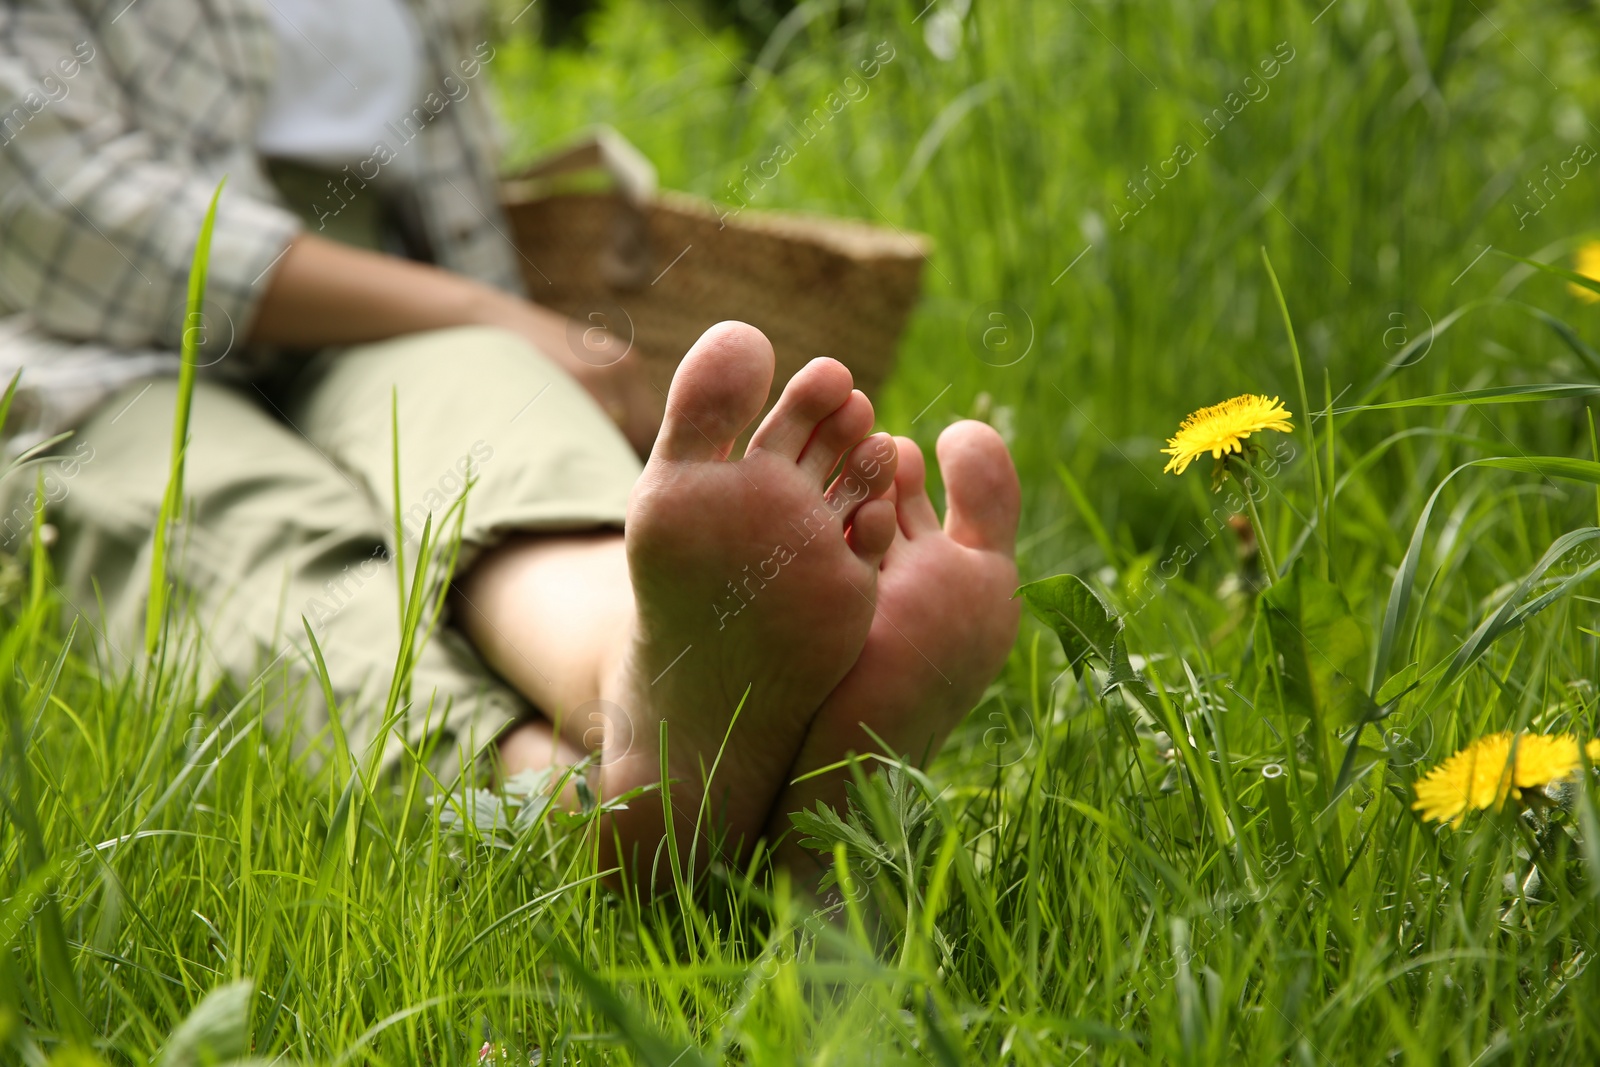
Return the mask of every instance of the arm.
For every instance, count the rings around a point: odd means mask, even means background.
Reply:
[[[253,342],[303,347],[370,342],[427,330],[467,325],[497,326],[520,334],[581,380],[610,359],[594,354],[583,360],[571,351],[567,317],[489,286],[435,267],[347,246],[303,232],[295,237],[272,273],[248,335]]]
[[[579,381],[620,425],[638,451],[648,450],[663,404],[636,368],[621,361],[626,349],[614,337],[595,330],[576,330],[566,316],[486,285],[438,268],[343,245],[304,232],[294,238],[271,274],[248,335],[252,342],[307,347],[376,341],[421,331],[467,325],[493,326],[515,332]]]
[[[130,123],[126,102],[91,28],[70,5],[39,1],[0,4],[0,310],[28,310],[39,327],[58,337],[125,347],[179,347],[191,252],[213,191],[214,178],[160,157],[148,133]],[[243,195],[234,187],[219,201],[208,275],[207,311],[219,311],[251,340],[308,346],[376,340],[430,328],[475,324],[499,326],[517,332],[580,380],[622,426],[637,449],[649,447],[662,400],[628,361],[616,362],[615,340],[593,330],[570,337],[566,318],[483,285],[435,269],[301,235],[299,219],[281,207]]]
[[[178,347],[190,254],[218,177],[163,159],[149,134],[131,123],[127,103],[94,30],[71,4],[31,1],[0,6],[0,308],[28,311],[43,329],[60,338],[100,342],[115,347]],[[242,326],[250,321],[263,288],[256,284],[301,225],[291,212],[242,195],[236,189],[221,199],[213,241],[208,304]]]

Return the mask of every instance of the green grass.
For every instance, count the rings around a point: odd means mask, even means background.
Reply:
[[[716,197],[886,42],[895,55],[751,205],[835,212],[933,234],[939,247],[878,421],[927,445],[956,416],[987,417],[1010,438],[1024,479],[1023,578],[1074,574],[1043,589],[1076,623],[1074,666],[1051,629],[1029,621],[1004,674],[928,773],[877,778],[848,825],[832,825],[854,905],[831,923],[750,872],[715,869],[699,896],[640,903],[599,887],[586,815],[513,819],[537,799],[439,801],[419,764],[380,778],[338,753],[318,768],[296,753],[259,690],[223,709],[194,685],[193,631],[171,626],[138,674],[107,669],[39,581],[10,583],[0,661],[5,727],[0,872],[0,1060],[192,1064],[245,1051],[310,1063],[471,1064],[488,1037],[510,1062],[617,1063],[1593,1063],[1598,1057],[1600,830],[1592,778],[1539,818],[1493,814],[1451,831],[1420,823],[1409,809],[1414,777],[1470,739],[1503,727],[1596,734],[1595,456],[1586,389],[1600,380],[1596,312],[1553,276],[1498,253],[1563,263],[1597,218],[1597,159],[1526,219],[1527,182],[1600,140],[1600,34],[1591,4],[1344,1],[1303,5],[979,1],[950,60],[930,53],[917,3],[804,6],[786,46],[752,53],[735,34],[691,22],[692,6],[620,0],[592,24],[585,50],[542,53],[517,25],[491,62],[519,158],[597,119],[616,124],[659,163],[665,184]],[[1274,588],[1203,471],[1162,476],[1159,446],[1189,410],[1246,391],[1281,395],[1298,417],[1258,510],[1283,578]],[[1196,129],[1283,41],[1294,55],[1205,145]],[[1195,156],[1119,230],[1126,183],[1183,142]],[[970,338],[998,310],[1033,348],[1014,366]]]

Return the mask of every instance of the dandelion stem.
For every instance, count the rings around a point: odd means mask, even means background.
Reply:
[[[1253,487],[1258,474],[1249,464],[1241,459],[1237,461],[1248,471],[1249,478],[1239,479],[1236,472],[1235,477],[1240,483],[1243,489],[1257,544],[1266,571],[1269,588],[1278,580],[1278,572],[1266,530],[1258,512],[1253,491]]]

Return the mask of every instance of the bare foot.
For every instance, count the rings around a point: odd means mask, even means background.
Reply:
[[[863,727],[864,723],[903,757],[925,764],[1000,671],[1016,636],[1021,606],[1011,598],[1018,582],[1013,556],[1021,493],[1014,466],[1000,436],[986,424],[965,420],[946,429],[936,445],[947,489],[948,513],[943,529],[925,490],[923,458],[915,442],[898,437],[899,468],[894,487],[899,529],[879,574],[877,612],[859,661],[821,706],[788,777],[789,781],[854,754],[877,753],[882,748]],[[849,773],[845,768],[789,785],[778,797],[767,832],[770,840],[778,841],[777,860],[807,878],[824,862],[796,842],[788,814],[823,802],[842,812]]]
[[[753,436],[743,459],[727,459],[733,443],[764,406],[775,368],[772,349],[760,332],[741,323],[723,323],[706,332],[686,356],[673,379],[660,436],[633,493],[626,525],[626,551],[636,607],[633,629],[600,695],[627,715],[627,725],[607,738],[599,781],[607,798],[661,780],[659,725],[666,722],[675,839],[685,854],[704,799],[711,822],[723,824],[733,848],[754,843],[817,708],[856,662],[872,624],[879,565],[895,534],[895,508],[883,498],[893,484],[897,453],[888,434],[862,439],[874,421],[871,405],[839,362],[818,358],[796,375]],[[639,885],[649,880],[665,830],[661,799],[652,793],[612,816],[602,859],[626,863]],[[707,795],[703,785],[727,736],[726,748]],[[829,487],[825,481],[843,458],[845,472]]]

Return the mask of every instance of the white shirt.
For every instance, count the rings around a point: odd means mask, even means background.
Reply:
[[[257,149],[265,156],[336,168],[370,157],[377,141],[396,142],[388,126],[417,107],[424,57],[420,31],[405,0],[260,0],[277,39],[277,73],[257,131]],[[404,168],[408,154],[402,148],[394,164]]]

